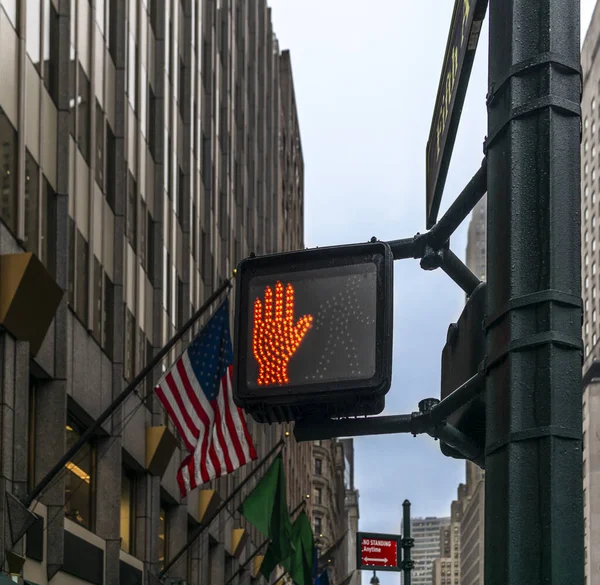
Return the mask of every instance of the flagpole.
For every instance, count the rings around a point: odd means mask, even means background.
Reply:
[[[205,524],[201,524],[192,535],[190,539],[170,561],[165,566],[158,575],[159,579],[163,577],[166,573],[181,557],[205,530],[210,524],[212,520],[218,516],[220,512],[224,509],[241,490],[244,486],[258,471],[267,461],[270,457],[278,448],[284,444],[285,439],[281,438],[275,445],[263,458],[255,468],[231,493],[222,503],[211,518]]]
[[[44,490],[79,450],[100,429],[102,425],[133,392],[146,377],[162,360],[181,338],[210,307],[215,300],[227,289],[232,287],[231,278],[227,278],[209,298],[174,335],[160,351],[156,354],[123,391],[104,411],[96,420],[81,436],[79,440],[72,446],[22,501],[27,509],[31,504]]]
[[[266,539],[248,558],[238,569],[234,574],[224,585],[229,585],[238,575],[242,573],[245,568],[261,551],[265,546],[265,545],[269,543],[269,539]]]

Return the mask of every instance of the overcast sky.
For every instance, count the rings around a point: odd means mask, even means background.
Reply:
[[[290,49],[300,124],[305,167],[305,240],[308,247],[366,241],[373,235],[382,240],[408,237],[425,230],[425,150],[454,1],[436,0],[432,2],[333,0],[269,0],[281,49]],[[414,516],[448,516],[459,482],[464,481],[464,462],[444,457],[432,438],[397,435],[356,439],[355,483],[360,492],[360,530],[399,534],[403,499],[410,499]],[[457,319],[464,303],[464,294],[442,271],[423,272],[415,259],[395,262],[394,347],[393,382],[386,400],[386,415],[416,411],[419,399],[439,396],[441,352],[449,323]],[[444,211],[480,166],[483,156],[482,145],[486,131],[487,53],[487,22],[480,41],[440,212]],[[451,249],[465,259],[467,221],[451,240]],[[594,0],[582,0],[582,39],[591,17]],[[400,584],[398,573],[378,573],[382,585]],[[363,584],[367,584],[373,574],[363,572]]]

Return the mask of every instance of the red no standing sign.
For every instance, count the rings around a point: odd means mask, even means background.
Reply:
[[[357,533],[357,544],[358,548],[357,555],[357,569],[369,569],[393,571],[401,571],[400,546],[401,537],[397,535],[370,533]]]

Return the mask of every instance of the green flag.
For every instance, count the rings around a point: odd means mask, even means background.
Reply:
[[[302,512],[295,521],[292,527],[292,540],[295,549],[290,557],[283,559],[278,559],[276,553],[270,546],[266,553],[260,570],[263,576],[268,579],[274,568],[279,564],[289,573],[293,580],[298,585],[312,585],[312,575],[314,552],[314,540],[310,521],[305,512]]]
[[[278,560],[290,557],[294,551],[292,543],[292,529],[286,501],[286,486],[282,455],[280,453],[275,459],[270,467],[243,503],[240,509],[243,516],[256,527],[258,531],[271,541],[269,547]]]

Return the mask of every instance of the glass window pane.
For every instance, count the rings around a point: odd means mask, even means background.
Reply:
[[[67,469],[65,484],[65,516],[89,529],[93,529],[92,506],[92,499],[94,475],[93,470],[93,450],[90,444],[85,444],[73,459],[65,465]],[[69,415],[66,427],[67,449],[71,448],[81,436],[83,430]]]
[[[80,150],[88,165],[90,161],[90,129],[91,123],[90,116],[91,112],[90,105],[90,83],[80,63],[78,69],[78,83],[79,91],[77,101],[77,125],[78,142]]]
[[[77,228],[76,233],[77,237],[76,258],[76,288],[75,311],[80,320],[87,326],[88,294],[89,270],[88,253],[88,243]]]
[[[101,106],[96,99],[96,181],[101,190],[104,191],[104,156],[105,146],[104,142],[105,138],[104,127],[104,115]]]
[[[26,153],[25,166],[25,245],[28,250],[38,255],[39,237],[39,167],[27,149]]]
[[[122,474],[120,510],[120,527],[121,549],[130,554],[134,554],[134,509],[135,505],[134,496],[134,490],[135,482],[133,473],[124,467]]]
[[[46,178],[42,176],[42,212],[41,235],[40,239],[41,243],[41,259],[51,275],[55,275],[56,259],[56,195]]]
[[[113,321],[114,299],[114,285],[108,277],[106,273],[104,273],[104,286],[103,331],[103,347],[109,358],[113,359]]]
[[[0,217],[12,231],[16,233],[17,223],[17,133],[0,107]]]
[[[44,0],[44,48],[43,59],[44,69],[43,74],[45,86],[56,105],[58,100],[57,89],[58,59],[58,15],[51,0]]]
[[[27,52],[36,68],[39,69],[41,58],[41,5],[40,0],[26,0],[26,44]]]

